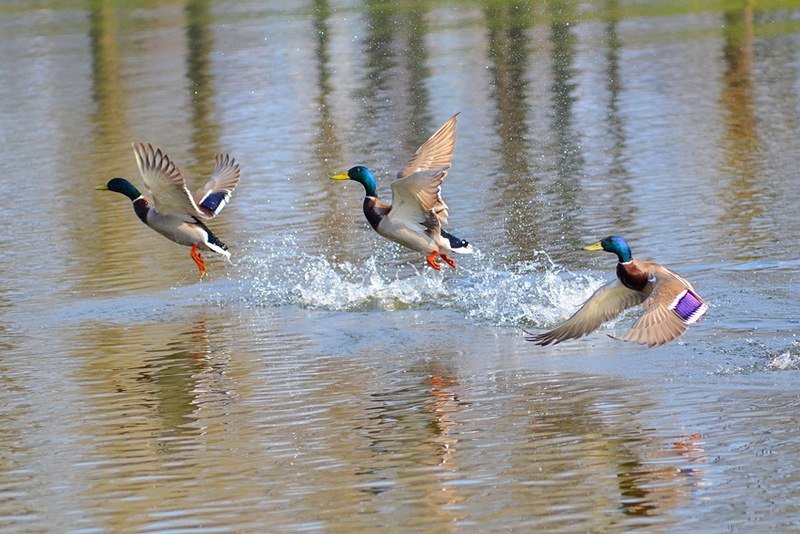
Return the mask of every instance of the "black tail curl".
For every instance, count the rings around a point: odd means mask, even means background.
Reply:
[[[441,235],[449,240],[451,249],[454,249],[467,247],[469,244],[467,240],[459,238],[449,233],[444,230],[441,230]]]

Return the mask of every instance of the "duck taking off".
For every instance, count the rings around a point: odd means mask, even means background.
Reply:
[[[149,144],[135,143],[133,147],[137,165],[150,199],[141,194],[137,188],[126,179],[117,177],[94,189],[117,192],[125,195],[132,201],[135,213],[146,225],[176,243],[192,247],[190,256],[197,265],[202,277],[205,273],[205,262],[199,250],[209,250],[230,258],[227,246],[219,240],[200,219],[212,219],[219,214],[230,199],[239,182],[241,171],[234,159],[227,154],[215,156],[216,165],[209,181],[193,194],[187,189],[183,175],[180,170],[165,153]]]
[[[534,335],[528,333],[525,339],[541,345],[557,344],[568,339],[578,338],[596,330],[605,322],[617,317],[625,309],[642,304],[644,313],[621,339],[650,346],[663,345],[681,336],[693,322],[698,322],[708,308],[707,304],[695,291],[690,282],[663,266],[654,262],[633,259],[628,245],[620,236],[609,236],[599,242],[583,248],[590,251],[602,250],[616,254],[619,261],[616,269],[617,279],[602,286],[588,299],[576,313],[560,326],[546,333]]]
[[[458,114],[456,114],[419,147],[412,157],[398,173],[391,185],[392,193],[392,205],[386,204],[377,199],[375,178],[367,167],[359,165],[331,178],[335,180],[353,180],[364,185],[366,195],[362,208],[366,219],[377,233],[399,244],[427,255],[427,262],[433,269],[440,270],[442,265],[437,261],[437,255],[453,268],[457,265],[446,253],[473,253],[470,243],[443,230],[442,225],[448,221],[448,208],[441,196],[441,185],[452,164],[456,138],[456,125]]]

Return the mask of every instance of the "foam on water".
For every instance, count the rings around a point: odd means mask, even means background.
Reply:
[[[777,348],[771,347],[759,340],[749,338],[724,352],[728,357],[730,363],[720,364],[717,370],[711,374],[730,375],[760,373],[767,371],[785,371],[800,370],[800,341],[792,341],[790,345]]]
[[[237,289],[231,297],[248,305],[268,306],[292,304],[311,309],[342,311],[387,310],[420,307],[439,307],[454,310],[483,322],[511,326],[550,325],[567,317],[606,280],[592,275],[572,273],[556,264],[543,252],[533,252],[531,261],[508,266],[497,266],[479,252],[459,264],[459,270],[436,272],[423,266],[410,266],[390,260],[371,258],[363,264],[344,262],[335,263],[323,256],[302,252],[292,238],[288,237],[276,242],[266,241],[256,245],[260,249],[244,255],[236,271]]]
[[[781,370],[800,369],[800,345],[798,342],[794,341],[789,349],[780,353],[780,354],[772,356],[772,360],[767,365],[768,368],[772,370]]]

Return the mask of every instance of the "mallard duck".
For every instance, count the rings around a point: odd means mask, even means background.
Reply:
[[[136,187],[124,178],[113,178],[104,185],[98,186],[95,190],[107,190],[123,194],[132,200],[135,213],[146,225],[176,243],[192,247],[190,256],[197,266],[202,277],[205,273],[205,262],[199,250],[209,250],[230,258],[227,246],[216,237],[200,218],[211,219],[218,215],[229,201],[240,179],[240,166],[227,154],[215,157],[216,165],[209,181],[192,195],[186,186],[184,178],[180,170],[165,153],[149,144],[135,143],[133,147],[137,165],[147,191],[152,200],[144,197]]]
[[[560,326],[546,333],[535,335],[528,333],[525,339],[541,345],[555,344],[570,339],[581,337],[599,328],[601,324],[616,317],[625,309],[642,304],[644,313],[621,339],[650,346],[663,345],[681,336],[693,322],[698,322],[708,308],[707,304],[695,291],[689,282],[674,272],[657,263],[632,258],[630,248],[623,238],[616,236],[608,236],[597,243],[583,248],[592,251],[602,250],[616,254],[619,261],[616,269],[617,279],[602,286],[586,301],[576,313]]]
[[[392,205],[386,204],[377,199],[375,178],[367,167],[358,165],[331,178],[335,180],[353,180],[363,185],[366,193],[363,205],[363,212],[368,222],[377,233],[410,249],[427,254],[427,264],[435,270],[441,270],[441,265],[437,260],[437,254],[452,268],[456,268],[455,262],[448,256],[447,252],[473,253],[472,247],[466,240],[458,238],[442,229],[448,218],[448,208],[441,196],[441,185],[451,166],[455,147],[457,113],[419,147],[412,157],[397,174],[397,178],[391,183]]]

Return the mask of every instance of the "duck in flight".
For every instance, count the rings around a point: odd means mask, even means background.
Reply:
[[[368,222],[377,233],[386,238],[413,250],[421,252],[427,256],[427,264],[435,270],[441,270],[441,265],[437,260],[437,255],[454,269],[456,265],[448,253],[473,253],[473,248],[469,243],[442,229],[448,218],[448,208],[441,196],[441,185],[452,164],[456,138],[456,126],[458,114],[456,114],[419,147],[412,157],[397,174],[397,178],[391,183],[392,205],[386,204],[377,199],[375,178],[367,167],[360,165],[352,167],[346,172],[332,176],[334,180],[353,180],[363,185],[366,195],[363,205],[363,212]]]
[[[147,192],[150,198],[146,198],[134,185],[124,178],[115,178],[94,189],[111,191],[123,194],[132,201],[135,213],[143,223],[167,238],[179,244],[192,247],[190,256],[197,265],[202,277],[205,273],[205,262],[200,251],[206,249],[230,258],[227,246],[200,220],[215,218],[228,203],[239,182],[241,171],[234,159],[227,154],[215,156],[216,165],[209,181],[193,194],[187,189],[183,175],[180,170],[165,153],[149,144],[135,143],[133,147],[137,165]]]
[[[540,334],[528,334],[525,339],[541,345],[555,344],[570,339],[579,338],[598,329],[602,324],[616,317],[626,309],[642,304],[644,313],[621,339],[650,346],[663,345],[681,336],[692,323],[698,322],[709,307],[687,280],[658,263],[636,259],[632,257],[630,248],[623,238],[616,236],[608,236],[599,242],[583,248],[593,251],[602,250],[616,254],[618,258],[616,271],[617,279],[602,286],[585,302],[577,312],[561,325],[551,331]]]

